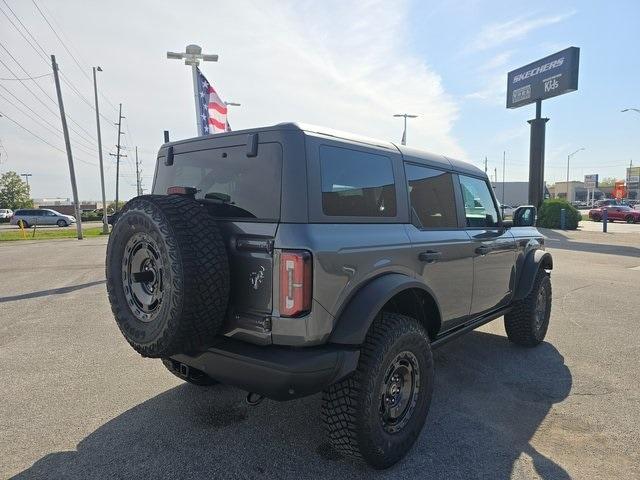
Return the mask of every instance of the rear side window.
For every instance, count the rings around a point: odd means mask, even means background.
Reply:
[[[391,159],[386,156],[338,147],[323,145],[320,149],[320,159],[322,190],[322,206],[324,214],[330,216],[381,217],[396,217],[396,194]]]
[[[451,174],[438,170],[411,164],[405,164],[413,223],[419,228],[457,228],[457,219],[455,199]]]
[[[468,227],[493,227],[498,226],[499,222],[497,210],[488,186],[487,182],[481,179],[459,175],[460,182],[465,209],[466,222]]]
[[[173,165],[167,166],[159,160],[153,192],[157,194],[166,194],[167,188],[173,186],[193,187],[197,189],[196,198],[205,199],[207,205],[214,216],[250,220],[277,221],[280,217],[282,161],[282,149],[279,143],[260,143],[257,157],[248,157],[246,145],[184,153],[175,155]]]

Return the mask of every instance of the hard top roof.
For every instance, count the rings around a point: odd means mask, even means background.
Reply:
[[[487,177],[484,172],[470,163],[450,158],[443,155],[431,153],[423,150],[396,144],[392,142],[381,140],[324,127],[308,124],[292,122],[286,122],[270,126],[239,130],[217,134],[211,139],[241,134],[257,133],[267,131],[294,130],[326,136],[401,152],[405,160],[412,162],[478,176]],[[202,136],[165,143],[161,148],[204,140]]]

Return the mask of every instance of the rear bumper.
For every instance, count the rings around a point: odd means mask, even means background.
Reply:
[[[288,400],[313,394],[342,379],[356,369],[360,350],[329,344],[315,347],[295,348],[270,345],[259,346],[226,338],[222,338],[205,351],[190,355],[182,354],[171,356],[173,360],[202,371],[221,383],[232,385],[264,396],[276,400]]]

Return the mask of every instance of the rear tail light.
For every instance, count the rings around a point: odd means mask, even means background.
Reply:
[[[279,305],[280,315],[284,317],[292,317],[299,316],[311,310],[312,286],[312,258],[310,253],[306,251],[283,250],[281,254],[280,259],[280,298]]]

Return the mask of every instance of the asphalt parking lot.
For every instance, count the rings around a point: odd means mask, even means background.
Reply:
[[[282,403],[266,400],[256,408],[245,405],[243,392],[226,386],[200,388],[185,384],[166,372],[160,361],[140,358],[123,340],[110,313],[104,286],[105,239],[10,242],[0,244],[0,478],[257,478],[378,478],[491,479],[640,478],[640,322],[640,230],[631,233],[547,232],[556,267],[552,276],[554,301],[548,340],[536,349],[520,349],[507,343],[501,319],[436,351],[436,391],[424,431],[409,456],[388,471],[378,472],[336,454],[325,442],[320,423],[320,396]]]

